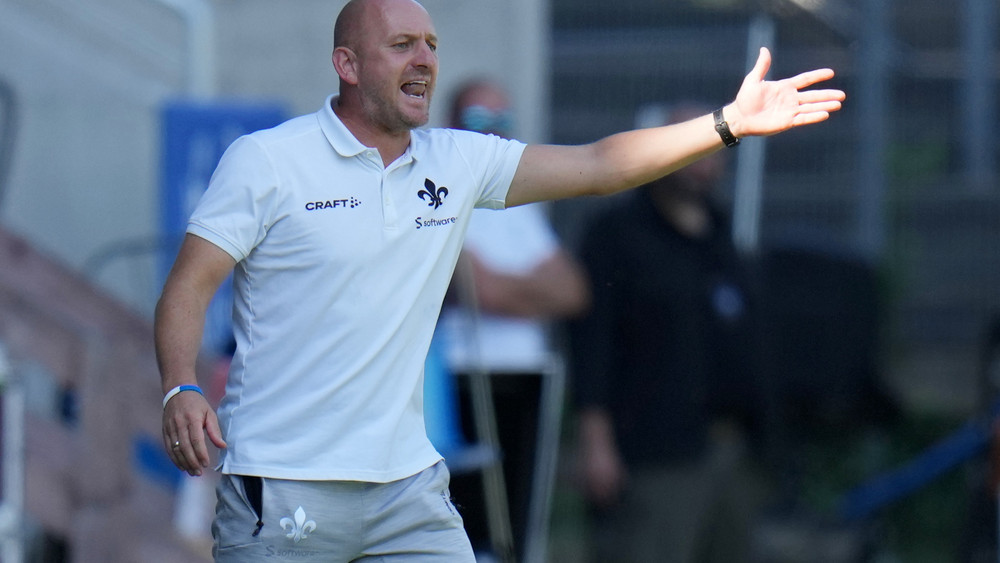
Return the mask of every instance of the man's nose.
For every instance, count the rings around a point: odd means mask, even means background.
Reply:
[[[437,65],[437,56],[435,51],[431,47],[431,46],[425,43],[420,43],[414,61],[414,65],[432,68]]]

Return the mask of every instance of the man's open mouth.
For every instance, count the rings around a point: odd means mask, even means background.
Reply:
[[[423,98],[426,94],[428,85],[427,81],[421,80],[416,81],[410,81],[403,84],[401,90],[408,96],[416,98]]]

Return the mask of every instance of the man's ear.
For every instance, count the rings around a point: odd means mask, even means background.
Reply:
[[[346,47],[336,47],[332,54],[332,63],[341,80],[349,84],[354,85],[358,85],[358,63],[356,54],[350,49]]]

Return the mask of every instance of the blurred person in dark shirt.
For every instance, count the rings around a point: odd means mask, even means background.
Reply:
[[[592,312],[573,325],[571,345],[579,423],[581,477],[593,524],[595,561],[677,562],[704,561],[732,562],[747,559],[750,524],[759,490],[746,469],[746,430],[756,424],[760,396],[750,343],[752,303],[747,275],[731,240],[729,223],[712,198],[725,172],[726,154],[719,153],[623,196],[614,206],[593,218],[582,239],[581,257],[592,283]],[[668,115],[646,112],[645,127],[677,122],[703,111],[697,104],[681,104]]]

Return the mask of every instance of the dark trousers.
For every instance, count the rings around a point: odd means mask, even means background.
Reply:
[[[535,466],[538,455],[537,451],[543,376],[539,374],[515,373],[491,373],[490,379],[503,467],[515,551],[518,560],[523,560],[533,484],[537,478]],[[471,542],[477,551],[489,551],[491,546],[483,486],[482,472],[470,472],[456,475],[453,471],[451,485],[452,496],[463,517]],[[462,374],[458,379],[463,431],[470,442],[477,442],[468,378]]]

